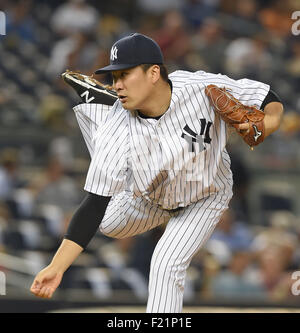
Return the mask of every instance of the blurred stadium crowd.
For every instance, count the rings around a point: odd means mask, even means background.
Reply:
[[[62,82],[60,74],[67,69],[93,74],[94,70],[109,63],[110,46],[116,39],[135,31],[149,35],[159,43],[165,55],[165,61],[170,72],[177,69],[196,71],[220,72],[236,79],[246,77],[268,83],[283,100],[285,112],[282,128],[252,153],[233,134],[227,147],[231,156],[235,182],[234,195],[231,208],[223,217],[212,237],[191,264],[186,281],[186,301],[209,300],[230,300],[300,304],[299,298],[292,294],[292,273],[300,269],[300,230],[298,193],[300,188],[299,176],[300,168],[299,130],[300,126],[300,36],[294,36],[291,31],[292,24],[291,13],[300,9],[299,0],[168,0],[56,1],[36,0],[7,1],[1,0],[0,9],[6,16],[6,35],[0,37],[0,223],[0,270],[6,273],[8,287],[20,295],[27,293],[34,274],[48,263],[60,243],[70,218],[84,195],[83,186],[89,162],[89,157],[71,108],[80,101],[73,90]],[[115,240],[97,234],[87,249],[65,275],[60,289],[70,293],[82,288],[100,299],[107,299],[116,292],[126,290],[142,300],[147,298],[147,281],[152,250],[164,229],[160,228],[134,238]],[[110,76],[97,76],[99,80],[110,83]]]

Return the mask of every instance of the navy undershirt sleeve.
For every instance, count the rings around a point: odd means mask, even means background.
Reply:
[[[263,111],[267,104],[268,104],[272,102],[277,102],[282,103],[281,99],[280,98],[274,91],[270,89],[267,95],[262,103],[261,107],[261,111],[262,109]]]
[[[95,194],[89,193],[84,199],[75,213],[70,222],[66,233],[63,238],[73,241],[85,249],[97,231],[105,213],[106,209],[111,197],[106,197],[97,195]]]

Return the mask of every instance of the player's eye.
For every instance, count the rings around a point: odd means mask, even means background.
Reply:
[[[115,75],[112,75],[113,83],[115,84],[120,76],[118,75],[119,76]]]
[[[129,72],[121,72],[117,74],[112,74],[113,83],[114,83],[120,78],[125,78],[128,73]]]

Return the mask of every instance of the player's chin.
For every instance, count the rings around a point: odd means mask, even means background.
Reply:
[[[124,102],[123,101],[122,106],[125,110],[132,111],[130,110],[135,110],[136,108],[134,104],[129,102]]]

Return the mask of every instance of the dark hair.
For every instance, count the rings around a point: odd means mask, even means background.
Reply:
[[[144,72],[145,72],[151,67],[154,65],[158,65],[160,68],[160,74],[163,80],[167,82],[168,82],[168,71],[165,65],[163,64],[142,64],[141,66]]]

